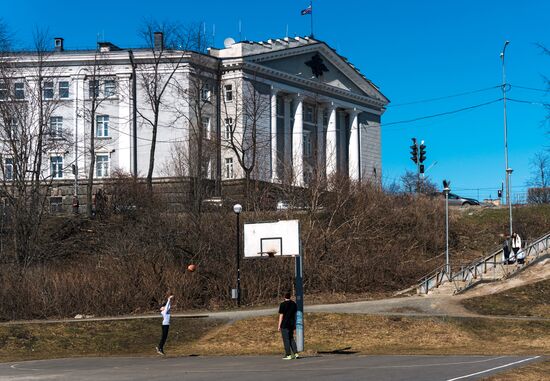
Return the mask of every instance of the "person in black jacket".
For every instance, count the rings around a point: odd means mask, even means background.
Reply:
[[[504,234],[503,249],[504,260],[504,264],[506,265],[509,263],[509,259],[511,250],[510,243],[510,237]]]
[[[285,352],[284,360],[288,360],[295,359],[299,357],[294,336],[294,332],[296,328],[296,321],[297,305],[291,298],[291,292],[285,292],[284,301],[280,304],[279,308],[278,331],[280,331],[282,336]]]

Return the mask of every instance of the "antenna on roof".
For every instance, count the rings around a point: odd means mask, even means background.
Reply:
[[[213,24],[212,29],[212,45],[215,46],[215,24]]]
[[[288,30],[289,28],[287,23],[286,26],[286,30],[285,37],[288,37]]]
[[[242,24],[241,20],[239,20],[238,27],[239,36],[239,40],[242,41]]]

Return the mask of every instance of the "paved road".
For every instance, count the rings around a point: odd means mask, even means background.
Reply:
[[[111,380],[120,381],[163,380],[205,381],[212,380],[237,381],[260,380],[264,381],[285,380],[293,378],[320,381],[337,380],[342,381],[353,380],[400,381],[440,381],[477,380],[483,377],[541,360],[540,356],[373,356],[351,355],[325,355],[287,361],[271,356],[212,357],[122,358],[81,358],[34,361],[0,364],[0,381],[78,380],[83,381]]]

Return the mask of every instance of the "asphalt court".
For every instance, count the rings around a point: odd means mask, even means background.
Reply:
[[[163,357],[119,358],[115,357],[97,358],[79,358],[0,363],[0,381],[80,380],[112,380],[119,381],[134,380],[138,381],[145,380],[226,381],[286,380],[290,378],[320,381],[330,380],[423,381],[440,381],[477,380],[487,376],[542,360],[541,356],[381,356],[356,355],[321,355],[286,361],[274,356],[204,357]]]

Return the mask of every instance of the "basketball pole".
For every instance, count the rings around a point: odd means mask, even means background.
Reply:
[[[303,272],[302,249],[301,241],[300,239],[299,247],[300,252],[298,256],[295,257],[295,289],[297,309],[296,320],[296,344],[298,353],[304,351],[304,330],[303,313],[304,309],[303,290]],[[299,226],[297,231],[300,231]],[[300,234],[297,235],[300,237]]]

